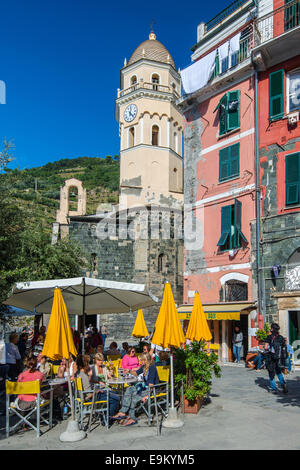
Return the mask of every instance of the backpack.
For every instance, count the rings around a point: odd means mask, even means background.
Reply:
[[[284,367],[287,357],[287,347],[284,339],[281,335],[277,335],[272,337],[271,338],[269,345],[270,343],[270,350],[271,358],[274,360],[279,361]]]

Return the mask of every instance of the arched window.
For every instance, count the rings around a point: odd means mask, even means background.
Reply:
[[[166,270],[166,255],[162,253],[158,255],[158,272],[160,273],[164,273]]]
[[[159,145],[159,127],[157,125],[153,125],[152,128],[152,145],[157,146]]]
[[[74,186],[73,186],[69,188],[68,198],[69,206],[69,211],[77,211],[78,209],[78,188]]]
[[[136,88],[135,85],[137,85],[137,79],[136,75],[135,75],[131,77],[130,83],[134,90]]]
[[[178,152],[178,136],[177,132],[174,132],[174,149],[177,154]]]
[[[237,280],[230,280],[225,283],[225,302],[231,302],[244,301],[248,300],[248,284]]]
[[[129,147],[133,147],[135,143],[135,131],[134,127],[131,127],[129,130]]]
[[[158,89],[159,80],[159,76],[157,74],[153,74],[152,77],[152,84],[153,90],[157,91]]]

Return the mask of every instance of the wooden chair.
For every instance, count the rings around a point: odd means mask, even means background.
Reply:
[[[50,400],[44,400],[41,396],[41,385],[39,380],[26,382],[16,382],[6,381],[6,437],[9,437],[9,434],[21,425],[27,425],[36,431],[37,437],[40,437],[41,433],[40,427],[41,421],[45,423],[49,426],[49,429],[52,428],[53,404],[52,389],[43,390],[43,393],[50,392]],[[34,403],[34,408],[25,411],[19,408],[18,403],[18,398],[16,398],[14,402],[10,402],[11,395],[28,395],[36,394],[37,397]],[[10,427],[10,416],[12,416],[15,415],[20,419],[17,423]],[[35,413],[36,415],[36,426],[30,421]],[[45,414],[49,414],[49,419],[47,420],[44,416]]]

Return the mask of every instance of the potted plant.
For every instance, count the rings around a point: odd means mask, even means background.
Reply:
[[[213,373],[217,377],[221,377],[221,369],[218,363],[218,356],[214,353],[209,353],[204,348],[207,342],[203,341],[198,342],[194,342],[185,346],[184,348],[177,349],[174,363],[175,377],[175,382],[178,383],[183,381],[184,401],[184,413],[197,413],[202,405],[205,398],[210,393]]]
[[[267,337],[270,333],[271,329],[269,324],[267,323],[266,322],[263,329],[258,329],[256,332],[256,339],[260,342],[258,343],[262,343],[265,341]]]

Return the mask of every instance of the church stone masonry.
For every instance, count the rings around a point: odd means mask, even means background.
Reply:
[[[121,73],[121,89],[117,91],[116,108],[116,118],[119,122],[120,136],[120,194],[119,205],[112,207],[110,211],[87,216],[84,211],[76,214],[64,211],[64,220],[60,219],[65,200],[61,198],[61,209],[52,231],[63,237],[66,232],[83,246],[91,263],[91,270],[82,274],[90,277],[146,284],[151,292],[160,299],[158,305],[143,311],[149,332],[153,330],[163,295],[164,283],[170,281],[175,301],[178,305],[182,303],[183,289],[183,178],[182,139],[182,117],[176,105],[176,100],[180,95],[180,77],[173,60],[166,48],[157,40],[155,34],[151,33],[148,40],[144,41],[133,53],[127,64],[126,58]],[[109,331],[108,340],[135,342],[131,335],[137,312],[119,315],[114,314],[88,317],[86,322],[99,325],[99,321],[106,324]],[[106,226],[106,236],[98,237],[102,226]],[[120,221],[125,214],[127,235]],[[78,190],[78,195],[83,193]]]

